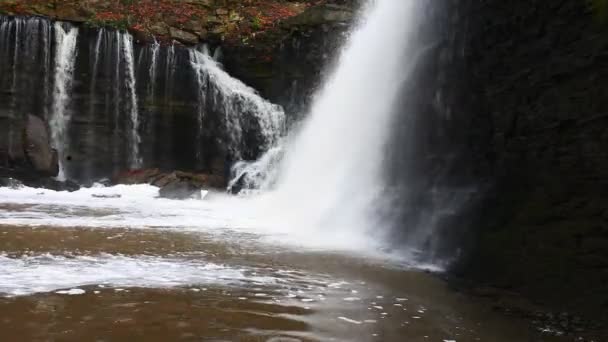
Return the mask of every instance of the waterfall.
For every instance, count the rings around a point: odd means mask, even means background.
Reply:
[[[76,45],[78,33],[78,29],[70,25],[57,22],[54,27],[55,33],[55,46],[56,50],[55,57],[55,75],[53,99],[53,111],[50,123],[53,146],[57,149],[59,157],[59,167],[60,169],[58,178],[62,180],[66,179],[65,155],[64,155],[68,142],[68,137],[67,130],[71,117],[71,113],[69,109],[70,97],[70,93],[73,81],[73,75],[76,56]],[[64,24],[68,27],[64,29]]]
[[[93,61],[92,66],[90,86],[90,103],[89,114],[92,120],[94,117],[95,111],[96,97],[95,90],[97,78],[101,46],[105,31],[103,28],[100,28],[97,34],[94,47],[92,54]]]
[[[96,91],[97,89],[97,84],[101,54],[102,44],[105,34],[105,29],[100,28],[97,33],[96,39],[92,42],[94,43],[89,53],[91,59],[92,57],[91,65],[91,69],[89,87],[88,117],[90,128],[87,135],[87,143],[91,146],[95,145],[98,137],[96,126],[96,108],[98,100]],[[95,168],[93,159],[86,160],[84,174],[87,179],[91,179]]]
[[[48,104],[51,98],[50,88],[49,84],[50,84],[52,68],[51,60],[52,46],[52,30],[50,22],[47,20],[41,20],[40,25],[42,32],[42,68],[43,97],[43,113],[45,118],[49,118],[49,109]]]
[[[160,46],[159,42],[154,38],[154,42],[151,48],[151,57],[149,75],[148,93],[150,98],[150,100],[154,100],[155,94],[155,87],[157,70],[158,58]]]
[[[159,122],[161,127],[166,127],[164,133],[164,140],[161,144],[157,144],[160,157],[161,155],[160,162],[170,167],[174,167],[174,162],[170,157],[174,152],[175,145],[175,140],[173,128],[174,119],[173,106],[173,101],[172,101],[174,94],[173,89],[174,77],[176,66],[175,42],[172,42],[171,45],[165,48],[164,62],[164,71],[163,80],[164,88],[162,93],[164,98],[163,103],[166,109],[162,114]]]
[[[121,86],[122,82],[120,76],[122,56],[122,50],[121,46],[122,42],[120,32],[116,31],[114,34],[113,47],[115,52],[116,62],[114,66],[114,105],[114,112],[113,143],[113,160],[115,172],[119,171],[120,161],[120,151],[121,146],[116,142],[120,141],[120,121],[121,99]]]
[[[129,110],[131,123],[130,145],[130,167],[136,169],[141,166],[141,162],[139,154],[139,146],[141,139],[139,133],[139,118],[136,88],[136,80],[134,62],[133,37],[128,33],[122,33],[123,42],[122,45],[126,63],[127,88],[130,100],[130,106]]]
[[[195,71],[199,89],[199,121],[202,130],[203,114],[205,110],[223,113],[227,146],[232,158],[238,160],[244,157],[244,152],[247,147],[246,135],[256,135],[254,138],[258,147],[264,151],[272,147],[278,142],[284,127],[285,115],[282,108],[265,100],[253,89],[226,73],[216,61],[205,51],[191,50],[190,55],[192,67]],[[257,127],[250,127],[252,122]]]
[[[9,155],[16,156],[20,153],[20,123],[27,113],[34,113],[46,117],[48,113],[50,98],[49,83],[52,73],[51,55],[52,27],[50,21],[42,18],[8,17],[0,15],[0,118],[3,122],[0,128],[0,150],[9,151]],[[32,91],[27,97],[19,95],[34,89],[38,91]]]
[[[20,34],[23,21],[24,20],[16,17],[13,23],[14,29],[14,43],[15,45],[13,53],[12,70],[11,84],[10,88],[10,92],[14,94],[16,90],[18,82],[17,79],[17,72],[19,64],[19,54],[21,42]],[[12,120],[10,120],[9,123],[8,148],[10,152],[14,150],[14,131],[12,128]],[[13,100],[11,101],[10,110],[11,118],[16,118],[14,117],[19,114],[15,113],[16,110],[16,98],[13,97]]]
[[[326,81],[315,99],[309,115],[292,137],[287,145],[284,159],[281,164],[275,190],[266,197],[273,212],[278,218],[276,224],[290,227],[290,230],[310,230],[316,228],[322,231],[332,231],[340,238],[366,234],[373,230],[376,237],[382,232],[374,227],[383,226],[384,218],[378,215],[385,199],[382,170],[387,140],[390,135],[391,116],[399,111],[394,106],[401,88],[414,61],[416,52],[410,44],[416,24],[416,0],[379,0],[370,2],[359,26],[351,35],[331,76]]]
[[[203,68],[198,67],[200,63],[202,63],[200,56],[195,49],[190,49],[189,52],[190,62],[193,68],[195,75],[195,79],[198,86],[197,98],[198,102],[197,124],[196,145],[196,157],[198,165],[200,166],[202,162],[202,147],[203,125],[206,102],[206,91],[208,87],[208,79],[202,69]]]

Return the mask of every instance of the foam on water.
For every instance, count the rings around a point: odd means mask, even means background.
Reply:
[[[230,196],[218,193],[211,193],[203,200],[174,200],[158,198],[158,188],[150,185],[119,185],[111,187],[104,187],[100,185],[70,193],[25,187],[17,189],[0,188],[0,222],[6,225],[23,226],[78,227],[100,228],[163,229],[182,232],[199,232],[222,239],[237,239],[244,234],[255,237],[256,243],[273,245],[279,247],[283,246],[298,250],[341,252],[401,263],[410,259],[401,253],[397,255],[383,249],[383,245],[370,239],[366,236],[331,230],[320,232],[308,230],[295,231],[288,227],[282,227],[274,224],[273,217],[260,216],[260,204],[256,199]]]
[[[47,292],[76,287],[103,284],[114,287],[149,287],[158,288],[208,284],[225,286],[250,284],[274,284],[275,277],[255,275],[253,271],[243,268],[237,268],[202,261],[174,259],[148,256],[127,257],[127,256],[105,254],[94,256],[83,256],[69,257],[46,254],[35,256],[28,256],[17,258],[0,255],[0,294],[11,296],[16,296]]]

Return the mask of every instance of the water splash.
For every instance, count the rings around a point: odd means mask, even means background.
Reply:
[[[68,144],[68,136],[67,131],[71,118],[71,113],[69,109],[69,105],[71,100],[70,93],[72,88],[74,68],[76,57],[76,45],[78,34],[78,28],[64,23],[58,22],[54,24],[55,38],[55,45],[56,49],[55,56],[55,76],[53,100],[53,113],[50,121],[51,135],[53,146],[57,149],[59,157],[59,172],[58,179],[62,180],[66,180],[65,154],[65,150]]]

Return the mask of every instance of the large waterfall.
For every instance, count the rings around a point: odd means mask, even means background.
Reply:
[[[293,231],[328,231],[336,237],[347,239],[372,232],[377,237],[383,233],[383,229],[376,229],[386,218],[378,214],[386,199],[382,171],[386,145],[390,132],[391,117],[398,112],[394,105],[400,88],[407,79],[408,68],[414,62],[416,54],[410,34],[416,26],[416,0],[381,0],[372,2],[358,29],[353,32],[331,77],[327,80],[318,94],[308,117],[288,140],[284,159],[281,163],[275,191],[266,198],[276,220],[275,224],[289,227]]]

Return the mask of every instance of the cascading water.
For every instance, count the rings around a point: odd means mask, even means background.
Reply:
[[[130,106],[129,110],[130,114],[131,125],[130,144],[131,142],[130,157],[130,164],[131,168],[136,169],[141,166],[141,161],[139,153],[139,145],[141,141],[139,133],[139,122],[138,103],[136,91],[136,81],[134,61],[133,38],[129,33],[121,33],[123,41],[122,45],[126,63],[127,88],[128,90],[130,101]]]
[[[64,153],[68,143],[68,138],[67,131],[71,116],[69,105],[71,99],[70,94],[73,81],[73,77],[76,55],[76,45],[79,29],[70,25],[57,22],[54,27],[56,48],[55,75],[53,99],[53,111],[50,123],[53,146],[57,149],[59,157],[59,172],[58,179],[65,180],[66,176],[66,170],[64,162],[66,157]]]
[[[198,111],[197,120],[198,128],[196,138],[196,156],[198,164],[200,165],[202,157],[202,143],[203,125],[205,108],[206,98],[206,91],[208,87],[208,79],[199,66],[201,60],[195,49],[191,49],[189,52],[190,62],[192,65],[198,87],[197,97],[198,95]]]
[[[243,83],[227,74],[213,58],[206,51],[190,50],[191,64],[195,71],[199,89],[199,121],[202,129],[204,111],[208,110],[223,113],[228,148],[232,157],[237,160],[243,158],[243,152],[246,148],[245,136],[248,130],[254,129],[258,134],[256,141],[260,149],[265,150],[277,144],[284,128],[285,116],[283,109],[261,98],[254,89],[247,86]],[[253,128],[247,126],[246,121],[253,122],[260,127]]]
[[[114,114],[113,141],[119,141],[120,137],[120,122],[121,100],[121,91],[122,87],[120,86],[122,82],[120,73],[122,61],[122,46],[121,48],[122,41],[120,36],[120,32],[114,32],[113,47],[115,51],[116,62],[114,68]],[[119,144],[113,144],[113,161],[115,169],[115,172],[119,170],[121,150]]]
[[[383,184],[382,169],[385,145],[390,134],[390,119],[397,110],[394,106],[399,90],[406,79],[415,52],[410,45],[411,34],[416,26],[416,0],[381,0],[371,2],[365,13],[370,13],[352,34],[332,75],[326,82],[316,98],[309,116],[289,142],[279,171],[275,190],[264,198],[278,226],[288,226],[291,231],[319,231],[330,232],[338,238],[349,239],[356,235],[365,236],[373,230],[376,238],[383,232],[374,227],[383,225],[384,218],[376,214],[383,205]]]
[[[21,125],[27,113],[32,113],[44,117],[48,117],[51,95],[50,91],[52,76],[52,25],[50,21],[42,18],[6,17],[0,15],[0,76],[0,118],[3,122],[0,129],[0,151],[5,151],[12,156],[19,156],[22,149],[21,138]],[[24,96],[18,96],[33,89],[39,90]]]
[[[156,79],[158,59],[159,54],[160,46],[159,42],[154,38],[154,42],[151,48],[151,59],[150,63],[149,76],[148,93],[151,101],[154,101],[155,91]]]

